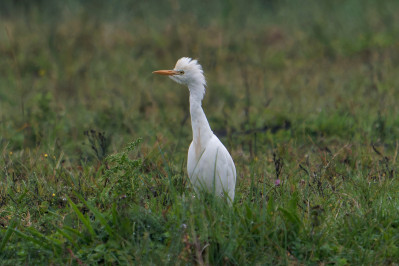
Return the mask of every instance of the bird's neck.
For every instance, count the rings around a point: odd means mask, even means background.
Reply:
[[[190,91],[190,110],[191,120],[193,135],[193,140],[197,147],[203,150],[208,141],[210,140],[213,135],[213,133],[208,122],[204,112],[202,108],[202,97],[199,97],[199,94],[195,93],[199,89],[204,90],[206,88],[195,88],[189,87]],[[203,86],[202,84],[198,86]]]

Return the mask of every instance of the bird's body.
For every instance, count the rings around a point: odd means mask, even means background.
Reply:
[[[190,180],[194,188],[198,192],[204,190],[219,196],[223,196],[227,195],[230,202],[233,202],[235,193],[236,171],[234,163],[229,153],[225,147],[213,133],[202,108],[202,100],[205,93],[205,87],[206,83],[201,66],[197,61],[187,57],[183,57],[177,61],[174,70],[164,70],[156,71],[153,73],[164,75],[169,75],[174,81],[188,86],[190,93],[190,110],[193,138],[188,151],[187,170]]]
[[[211,139],[207,143],[204,148],[200,147],[193,141],[190,146],[188,154],[187,169],[191,182],[196,190],[203,189],[212,193],[223,197],[226,192],[231,202],[234,198],[236,177],[236,172],[233,160],[227,150],[216,136],[214,134]]]

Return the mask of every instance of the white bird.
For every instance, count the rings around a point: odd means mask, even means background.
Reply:
[[[188,151],[187,170],[190,180],[196,192],[203,191],[210,192],[222,197],[227,196],[230,204],[234,201],[236,178],[236,169],[231,156],[225,147],[212,131],[202,108],[202,102],[205,92],[206,82],[201,65],[197,61],[187,57],[184,57],[178,60],[173,70],[162,70],[154,71],[153,74],[167,75],[173,80],[178,83],[188,86],[190,94],[190,110],[193,138]]]

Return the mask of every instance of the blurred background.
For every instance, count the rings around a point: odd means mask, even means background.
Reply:
[[[29,149],[52,154],[64,153],[71,162],[93,160],[94,155],[89,152],[91,141],[105,137],[103,155],[120,150],[126,143],[139,137],[143,139],[141,150],[145,155],[158,154],[160,149],[180,167],[184,162],[191,136],[188,96],[188,90],[166,78],[152,75],[152,70],[172,68],[179,57],[185,56],[198,58],[203,66],[208,84],[203,106],[212,128],[232,152],[233,157],[242,164],[253,158],[271,156],[269,150],[280,143],[291,143],[300,146],[312,141],[338,144],[353,143],[378,143],[388,150],[393,150],[399,135],[398,91],[399,79],[399,2],[395,0],[299,1],[240,1],[236,0],[206,1],[113,1],[71,0],[67,1],[25,0],[1,0],[0,7],[0,114],[1,147],[5,152]]]
[[[0,0],[0,261],[2,265],[117,264],[170,264],[179,260],[182,264],[225,265],[300,265],[304,264],[371,265],[390,265],[399,260],[398,177],[399,129],[399,0],[219,0],[117,1],[95,0]],[[184,56],[198,58],[204,69],[208,84],[203,106],[211,127],[230,152],[237,168],[237,182],[234,208],[228,208],[212,200],[195,198],[186,173],[187,150],[192,139],[188,89],[165,77],[153,75],[151,71],[173,68],[177,60]],[[139,138],[143,139],[137,149],[133,142]]]

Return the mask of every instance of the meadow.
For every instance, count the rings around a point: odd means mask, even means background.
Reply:
[[[79,1],[19,1],[3,0],[0,7],[0,265],[119,265],[151,264],[164,265],[328,265],[396,265],[399,261],[399,177],[398,173],[399,123],[399,2],[395,0],[299,1],[182,1]],[[186,155],[192,138],[187,89],[166,78],[154,76],[151,71],[172,68],[177,60],[184,56],[198,58],[204,69],[208,84],[203,106],[212,129],[230,151],[237,168],[236,197],[232,207],[210,195],[200,198],[194,194],[186,173]]]

